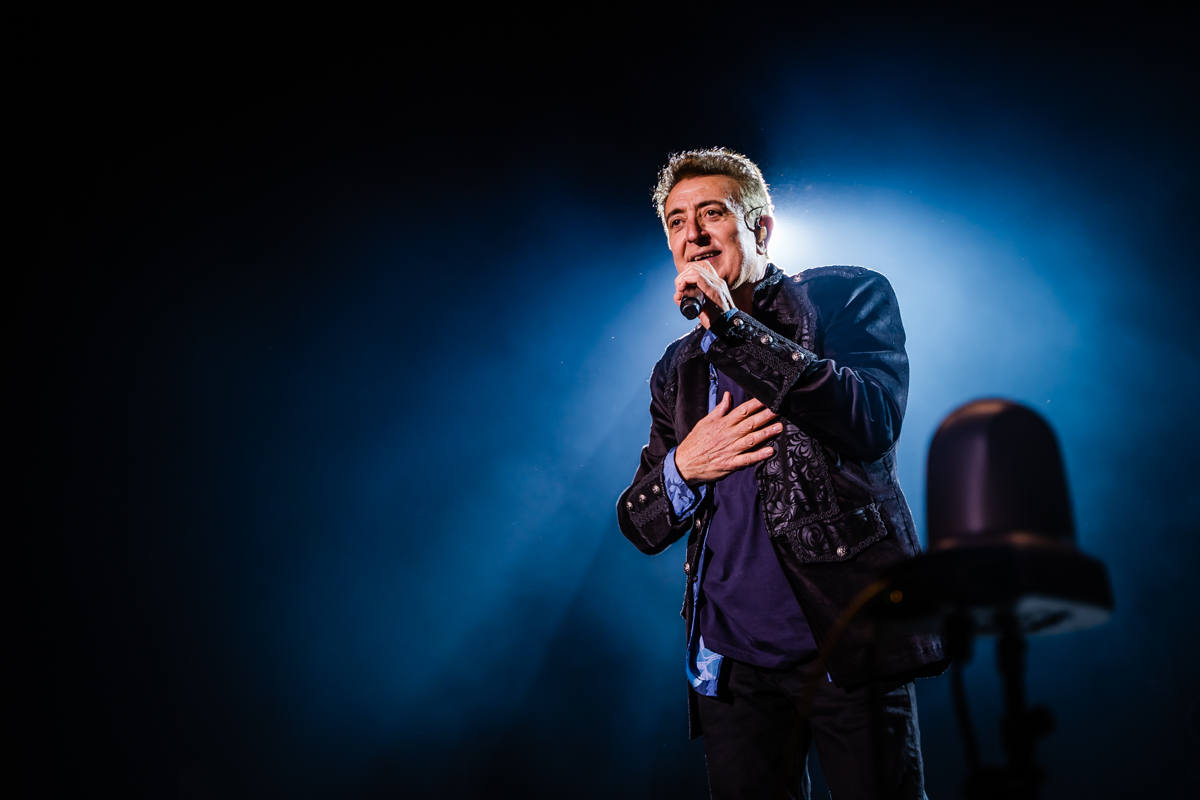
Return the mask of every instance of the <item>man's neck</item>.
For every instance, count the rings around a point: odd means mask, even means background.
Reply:
[[[752,281],[747,281],[731,291],[731,296],[736,307],[740,310],[748,314],[752,312],[754,289],[766,276],[768,263],[764,260],[758,272],[758,278]]]
[[[754,289],[759,281],[756,281],[752,283],[748,282],[741,285],[731,292],[732,299],[736,307],[740,310],[748,314],[752,311]]]

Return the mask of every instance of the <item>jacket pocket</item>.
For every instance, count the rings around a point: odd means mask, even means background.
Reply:
[[[810,519],[783,533],[790,549],[800,563],[828,563],[848,561],[888,534],[876,504],[871,504],[824,518]]]

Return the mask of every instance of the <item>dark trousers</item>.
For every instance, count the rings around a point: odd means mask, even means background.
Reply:
[[[834,800],[920,800],[925,798],[914,685],[884,686],[844,691],[820,676],[809,707],[801,714],[802,695],[813,670],[811,664],[788,670],[763,669],[727,658],[718,697],[698,697],[712,800],[810,798],[810,787],[806,761],[810,745],[815,744],[821,767]]]

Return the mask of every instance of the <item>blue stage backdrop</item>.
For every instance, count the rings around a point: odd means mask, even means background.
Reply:
[[[1197,791],[1196,581],[1200,507],[1197,434],[1196,71],[1177,25],[1119,18],[962,20],[790,16],[735,38],[737,17],[708,19],[703,47],[657,22],[535,36],[514,22],[368,40],[360,28],[203,27],[136,43],[114,28],[103,45],[83,25],[33,24],[29,62],[41,88],[27,92],[53,154],[39,180],[43,264],[21,309],[52,422],[36,463],[52,466],[54,581],[39,590],[54,614],[42,633],[53,702],[40,712],[49,787],[158,797],[706,797],[702,743],[687,741],[682,655],[682,551],[645,558],[618,533],[613,503],[632,475],[649,426],[647,376],[666,343],[690,330],[671,302],[673,268],[648,196],[655,172],[670,150],[721,144],[749,153],[772,183],[779,221],[772,257],[788,273],[823,264],[865,264],[892,279],[906,324],[913,379],[899,452],[901,481],[923,531],[926,451],[937,424],[960,403],[987,395],[1015,399],[1043,413],[1062,441],[1081,549],[1108,565],[1118,607],[1108,624],[1085,632],[1030,641],[1029,700],[1049,705],[1059,724],[1039,747],[1048,797],[1177,797]],[[961,797],[964,760],[944,676],[918,685],[929,795]],[[987,757],[999,762],[1000,691],[990,642],[980,643],[967,681]]]

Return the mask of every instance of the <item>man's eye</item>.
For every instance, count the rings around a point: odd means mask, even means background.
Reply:
[[[668,226],[671,228],[676,228],[682,225],[682,219],[678,217],[668,220]]]
[[[710,208],[705,210],[705,215],[710,218],[722,216],[722,209]]]

